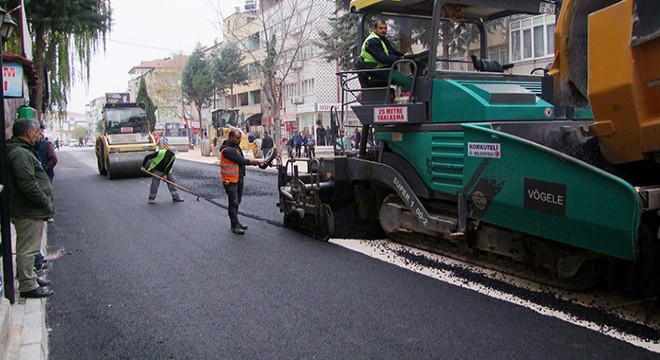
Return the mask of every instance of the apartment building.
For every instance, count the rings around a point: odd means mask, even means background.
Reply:
[[[157,107],[156,112],[156,118],[159,123],[178,123],[182,121],[185,108],[182,97],[181,88],[181,78],[184,66],[188,60],[188,55],[175,55],[166,58],[147,61],[143,61],[129,70],[131,77],[129,81],[129,89],[132,101],[136,100],[141,78],[144,78],[149,96]]]
[[[259,126],[263,125],[261,86],[261,75],[258,64],[263,58],[262,53],[259,49],[259,37],[261,26],[256,10],[256,6],[253,1],[251,6],[247,2],[245,11],[238,10],[223,21],[223,28],[224,44],[233,46],[244,53],[241,63],[237,65],[245,68],[248,74],[247,83],[234,85],[223,98],[221,102],[214,102],[214,108],[224,108],[239,109],[240,120],[251,126]]]

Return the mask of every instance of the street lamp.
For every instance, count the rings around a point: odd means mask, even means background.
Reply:
[[[6,153],[6,125],[4,103],[4,91],[0,91],[0,120],[2,123],[2,134],[0,134],[0,179],[4,188],[0,192],[0,218],[3,266],[4,292],[5,297],[13,304],[14,302],[14,270],[13,265],[9,213],[9,200],[7,184],[7,180],[8,175]],[[3,73],[3,64],[1,52],[4,47],[4,41],[11,35],[16,24],[9,13],[0,5],[0,18],[2,18],[2,23],[0,26],[0,84],[4,84]]]

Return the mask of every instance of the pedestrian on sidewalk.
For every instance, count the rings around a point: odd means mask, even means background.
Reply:
[[[43,136],[43,133],[40,138],[35,145],[36,150],[40,161],[43,167],[47,174],[51,184],[52,184],[54,177],[54,169],[58,161],[53,145],[48,138]]]
[[[294,159],[294,151],[295,147],[293,137],[287,139],[286,144],[287,150],[287,154],[290,159]]]
[[[239,145],[241,140],[241,134],[239,130],[235,129],[231,129],[228,135],[228,139],[224,141],[221,147],[220,153],[221,178],[225,190],[228,196],[228,213],[231,224],[231,231],[236,234],[243,234],[248,227],[240,223],[238,219],[238,210],[242,197],[244,183],[245,169],[246,164],[256,166],[265,164],[265,161],[261,160],[245,158]]]
[[[306,138],[305,144],[306,142],[306,151],[308,158],[313,159],[315,156],[315,150],[316,142],[314,138],[311,135]]]
[[[171,195],[172,201],[176,203],[185,201],[179,196],[176,187],[172,183],[176,183],[175,178],[171,172],[173,164],[176,158],[175,152],[169,146],[168,139],[164,137],[161,141],[161,149],[151,154],[145,156],[140,170],[145,171],[145,167],[150,160],[152,160],[149,166],[148,171],[158,176],[159,177],[154,176],[152,180],[148,201],[149,204],[154,204],[157,194],[161,179],[169,181],[167,185]]]
[[[270,151],[273,149],[274,145],[272,138],[269,135],[267,131],[264,131],[264,136],[261,143],[261,148],[263,155],[264,158],[267,158]]]
[[[301,158],[301,151],[303,143],[303,138],[299,131],[295,131],[295,134],[293,138],[295,147],[295,153],[297,158]]]
[[[7,141],[7,161],[9,170],[8,181],[10,191],[9,198],[10,220],[14,224],[16,232],[16,249],[17,279],[19,283],[20,296],[26,298],[38,298],[50,296],[54,292],[46,288],[50,283],[37,277],[34,267],[36,257],[42,247],[45,220],[53,215],[54,211],[52,189],[48,176],[36,154],[33,147],[40,135],[38,126],[34,121],[27,119],[18,119],[12,127],[13,137]]]

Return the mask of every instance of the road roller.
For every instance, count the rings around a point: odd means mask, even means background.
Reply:
[[[146,155],[156,150],[157,143],[149,131],[149,126],[146,116],[145,105],[140,103],[106,103],[103,108],[102,115],[102,133],[96,138],[95,149],[99,174],[107,176],[109,180],[144,176],[140,169],[143,160]]]

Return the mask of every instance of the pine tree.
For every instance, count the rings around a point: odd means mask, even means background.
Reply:
[[[157,118],[155,114],[156,110],[154,103],[149,95],[144,77],[140,79],[139,87],[136,99],[136,103],[141,103],[145,104],[146,116],[149,126],[149,131],[152,132],[154,131]]]
[[[214,86],[216,90],[222,93],[229,89],[231,95],[233,95],[233,87],[236,85],[245,84],[248,79],[248,74],[245,68],[241,64],[243,58],[243,54],[237,47],[229,45],[222,47],[218,53],[211,59]]]

